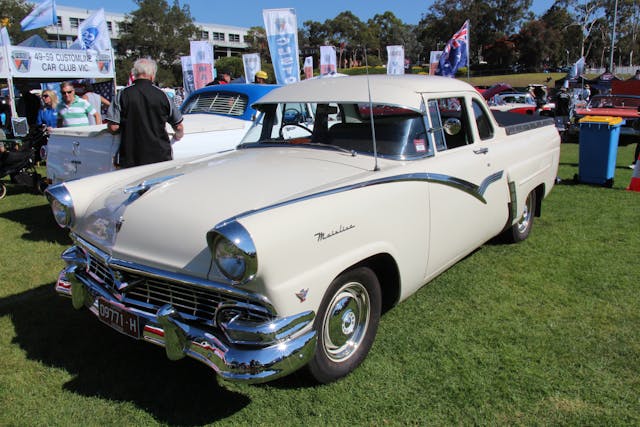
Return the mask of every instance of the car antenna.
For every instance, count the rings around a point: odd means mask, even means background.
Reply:
[[[378,164],[377,145],[374,121],[373,107],[371,95],[369,75],[369,70],[367,56],[367,50],[364,46],[364,54],[367,86],[369,105],[369,109],[371,128],[373,145],[374,161],[374,166],[373,170],[378,172],[379,168]]]

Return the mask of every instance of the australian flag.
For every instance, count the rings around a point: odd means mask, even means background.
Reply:
[[[460,29],[459,31],[454,34],[445,47],[440,57],[438,70],[435,74],[447,77],[455,77],[456,72],[460,67],[468,65],[468,34],[469,20],[467,20]]]

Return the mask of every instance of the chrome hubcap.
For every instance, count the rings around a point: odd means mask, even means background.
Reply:
[[[533,201],[530,195],[529,195],[526,200],[523,213],[517,225],[517,230],[521,233],[525,232],[529,226],[530,221],[533,214]]]
[[[368,326],[370,315],[370,306],[369,295],[362,284],[355,282],[351,282],[342,286],[332,299],[326,311],[323,323],[323,349],[328,358],[334,362],[342,362],[349,358],[358,348],[363,340]]]

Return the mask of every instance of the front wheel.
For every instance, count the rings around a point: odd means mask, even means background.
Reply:
[[[376,334],[381,312],[381,293],[379,281],[373,271],[366,267],[359,267],[341,274],[330,285],[322,301],[314,326],[318,336],[318,343],[315,354],[309,365],[310,374],[320,383],[329,383],[347,375],[361,364],[371,348]]]
[[[536,194],[534,189],[527,197],[522,215],[517,222],[504,232],[503,236],[508,242],[515,243],[523,241],[528,237],[532,228],[536,205]]]

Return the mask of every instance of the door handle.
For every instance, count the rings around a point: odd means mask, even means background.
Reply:
[[[474,153],[477,154],[487,154],[488,152],[488,148],[486,147],[482,147],[484,148],[481,148],[473,150]]]

